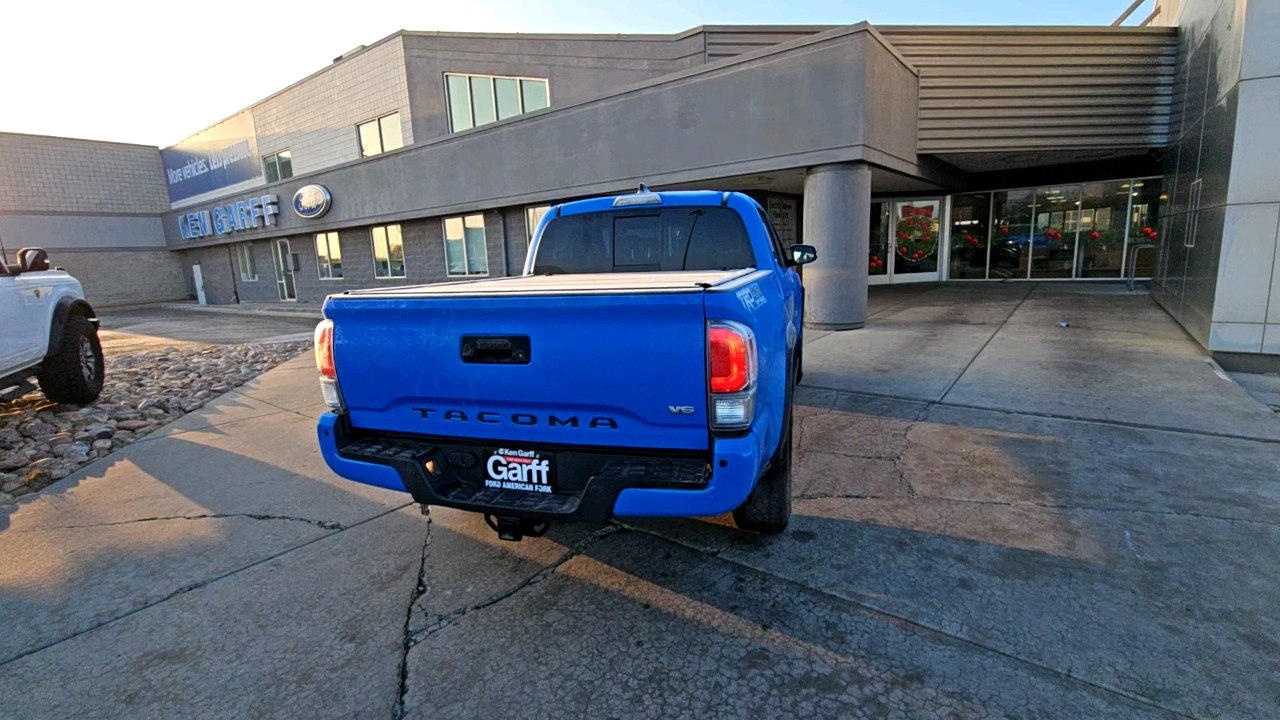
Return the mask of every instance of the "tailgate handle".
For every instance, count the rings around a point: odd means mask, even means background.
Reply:
[[[464,363],[499,364],[528,364],[531,358],[530,337],[521,335],[507,336],[491,336],[463,335],[461,341],[461,356]]]

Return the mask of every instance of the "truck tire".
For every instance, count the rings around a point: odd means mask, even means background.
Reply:
[[[792,401],[795,382],[794,365],[789,370],[789,381],[786,394],[783,422],[783,433],[777,450],[768,467],[758,480],[755,487],[742,505],[733,511],[734,523],[741,529],[764,534],[778,534],[784,531],[788,525],[791,512],[792,424]]]
[[[51,348],[52,354],[43,364],[37,378],[41,389],[47,398],[56,402],[71,404],[86,404],[95,401],[102,390],[104,378],[104,358],[96,330],[87,317],[74,313],[67,318],[59,347]]]

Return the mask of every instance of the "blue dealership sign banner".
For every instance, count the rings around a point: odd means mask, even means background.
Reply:
[[[173,146],[160,151],[165,170],[169,199],[175,202],[244,182],[262,176],[262,168],[258,156],[255,128],[251,112],[245,111]]]

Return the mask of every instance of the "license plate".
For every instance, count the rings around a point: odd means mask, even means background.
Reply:
[[[542,451],[507,447],[508,448],[485,449],[482,467],[485,487],[498,489],[550,494],[555,492],[555,473],[554,454]]]

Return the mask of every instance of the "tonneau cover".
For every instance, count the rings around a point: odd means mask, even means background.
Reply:
[[[356,297],[466,297],[528,295],[666,293],[695,292],[728,283],[758,271],[749,267],[742,270],[611,273],[518,276],[439,284],[349,291],[332,297],[337,300],[345,296]]]

